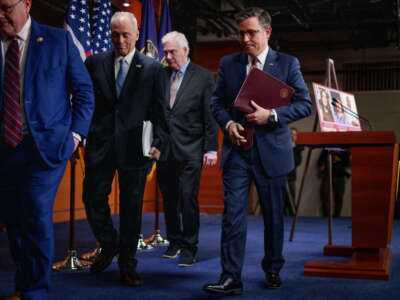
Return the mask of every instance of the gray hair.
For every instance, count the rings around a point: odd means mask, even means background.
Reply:
[[[271,17],[269,13],[265,10],[261,8],[255,7],[249,7],[240,12],[235,15],[235,20],[237,24],[238,24],[245,20],[246,19],[253,17],[257,17],[260,24],[264,29],[270,26],[271,26]]]
[[[130,19],[132,22],[135,30],[137,31],[138,29],[137,20],[134,14],[130,12],[120,11],[119,12],[115,12],[112,17],[111,20],[110,25],[113,21],[114,20],[120,18],[125,18],[123,17]]]
[[[178,45],[182,48],[187,48],[188,52],[187,53],[188,55],[190,50],[188,42],[184,34],[177,31],[173,31],[164,35],[161,40],[163,45],[165,43],[174,41],[178,43]]]

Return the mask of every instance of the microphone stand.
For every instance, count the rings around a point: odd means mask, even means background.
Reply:
[[[366,122],[368,124],[369,130],[373,130],[373,127],[369,120],[362,116],[345,106],[341,103],[335,98],[332,98],[332,100],[331,104],[337,108],[339,104],[340,105],[344,112],[358,119],[358,120]]]

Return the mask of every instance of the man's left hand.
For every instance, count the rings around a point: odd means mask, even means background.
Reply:
[[[248,123],[252,123],[258,125],[264,125],[268,123],[268,119],[271,111],[267,109],[265,109],[258,105],[253,101],[251,99],[250,103],[251,105],[255,110],[254,112],[246,115],[246,120]]]
[[[205,153],[203,156],[203,166],[206,168],[210,167],[216,164],[218,158],[216,154],[210,153]]]
[[[150,151],[149,152],[150,157],[149,155],[150,160],[151,159],[154,159],[158,161],[160,157],[161,153],[156,147],[151,147]]]

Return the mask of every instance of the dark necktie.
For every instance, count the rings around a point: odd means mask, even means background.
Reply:
[[[3,138],[6,143],[15,148],[23,139],[22,126],[22,114],[20,106],[20,52],[17,37],[14,37],[7,50],[5,57],[4,77],[3,94],[3,118],[2,122],[3,128]]]
[[[245,137],[247,141],[246,143],[242,143],[241,146],[244,151],[248,151],[252,146],[253,144],[254,128],[254,124],[246,122],[244,126],[244,137]],[[251,65],[249,73],[250,73],[252,69],[257,68],[258,60],[258,59],[255,55],[252,60],[252,65]]]

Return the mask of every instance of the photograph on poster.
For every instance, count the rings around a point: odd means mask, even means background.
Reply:
[[[349,93],[331,88],[315,83],[313,83],[314,96],[320,123],[321,131],[361,131],[361,128],[359,119],[354,95]]]

